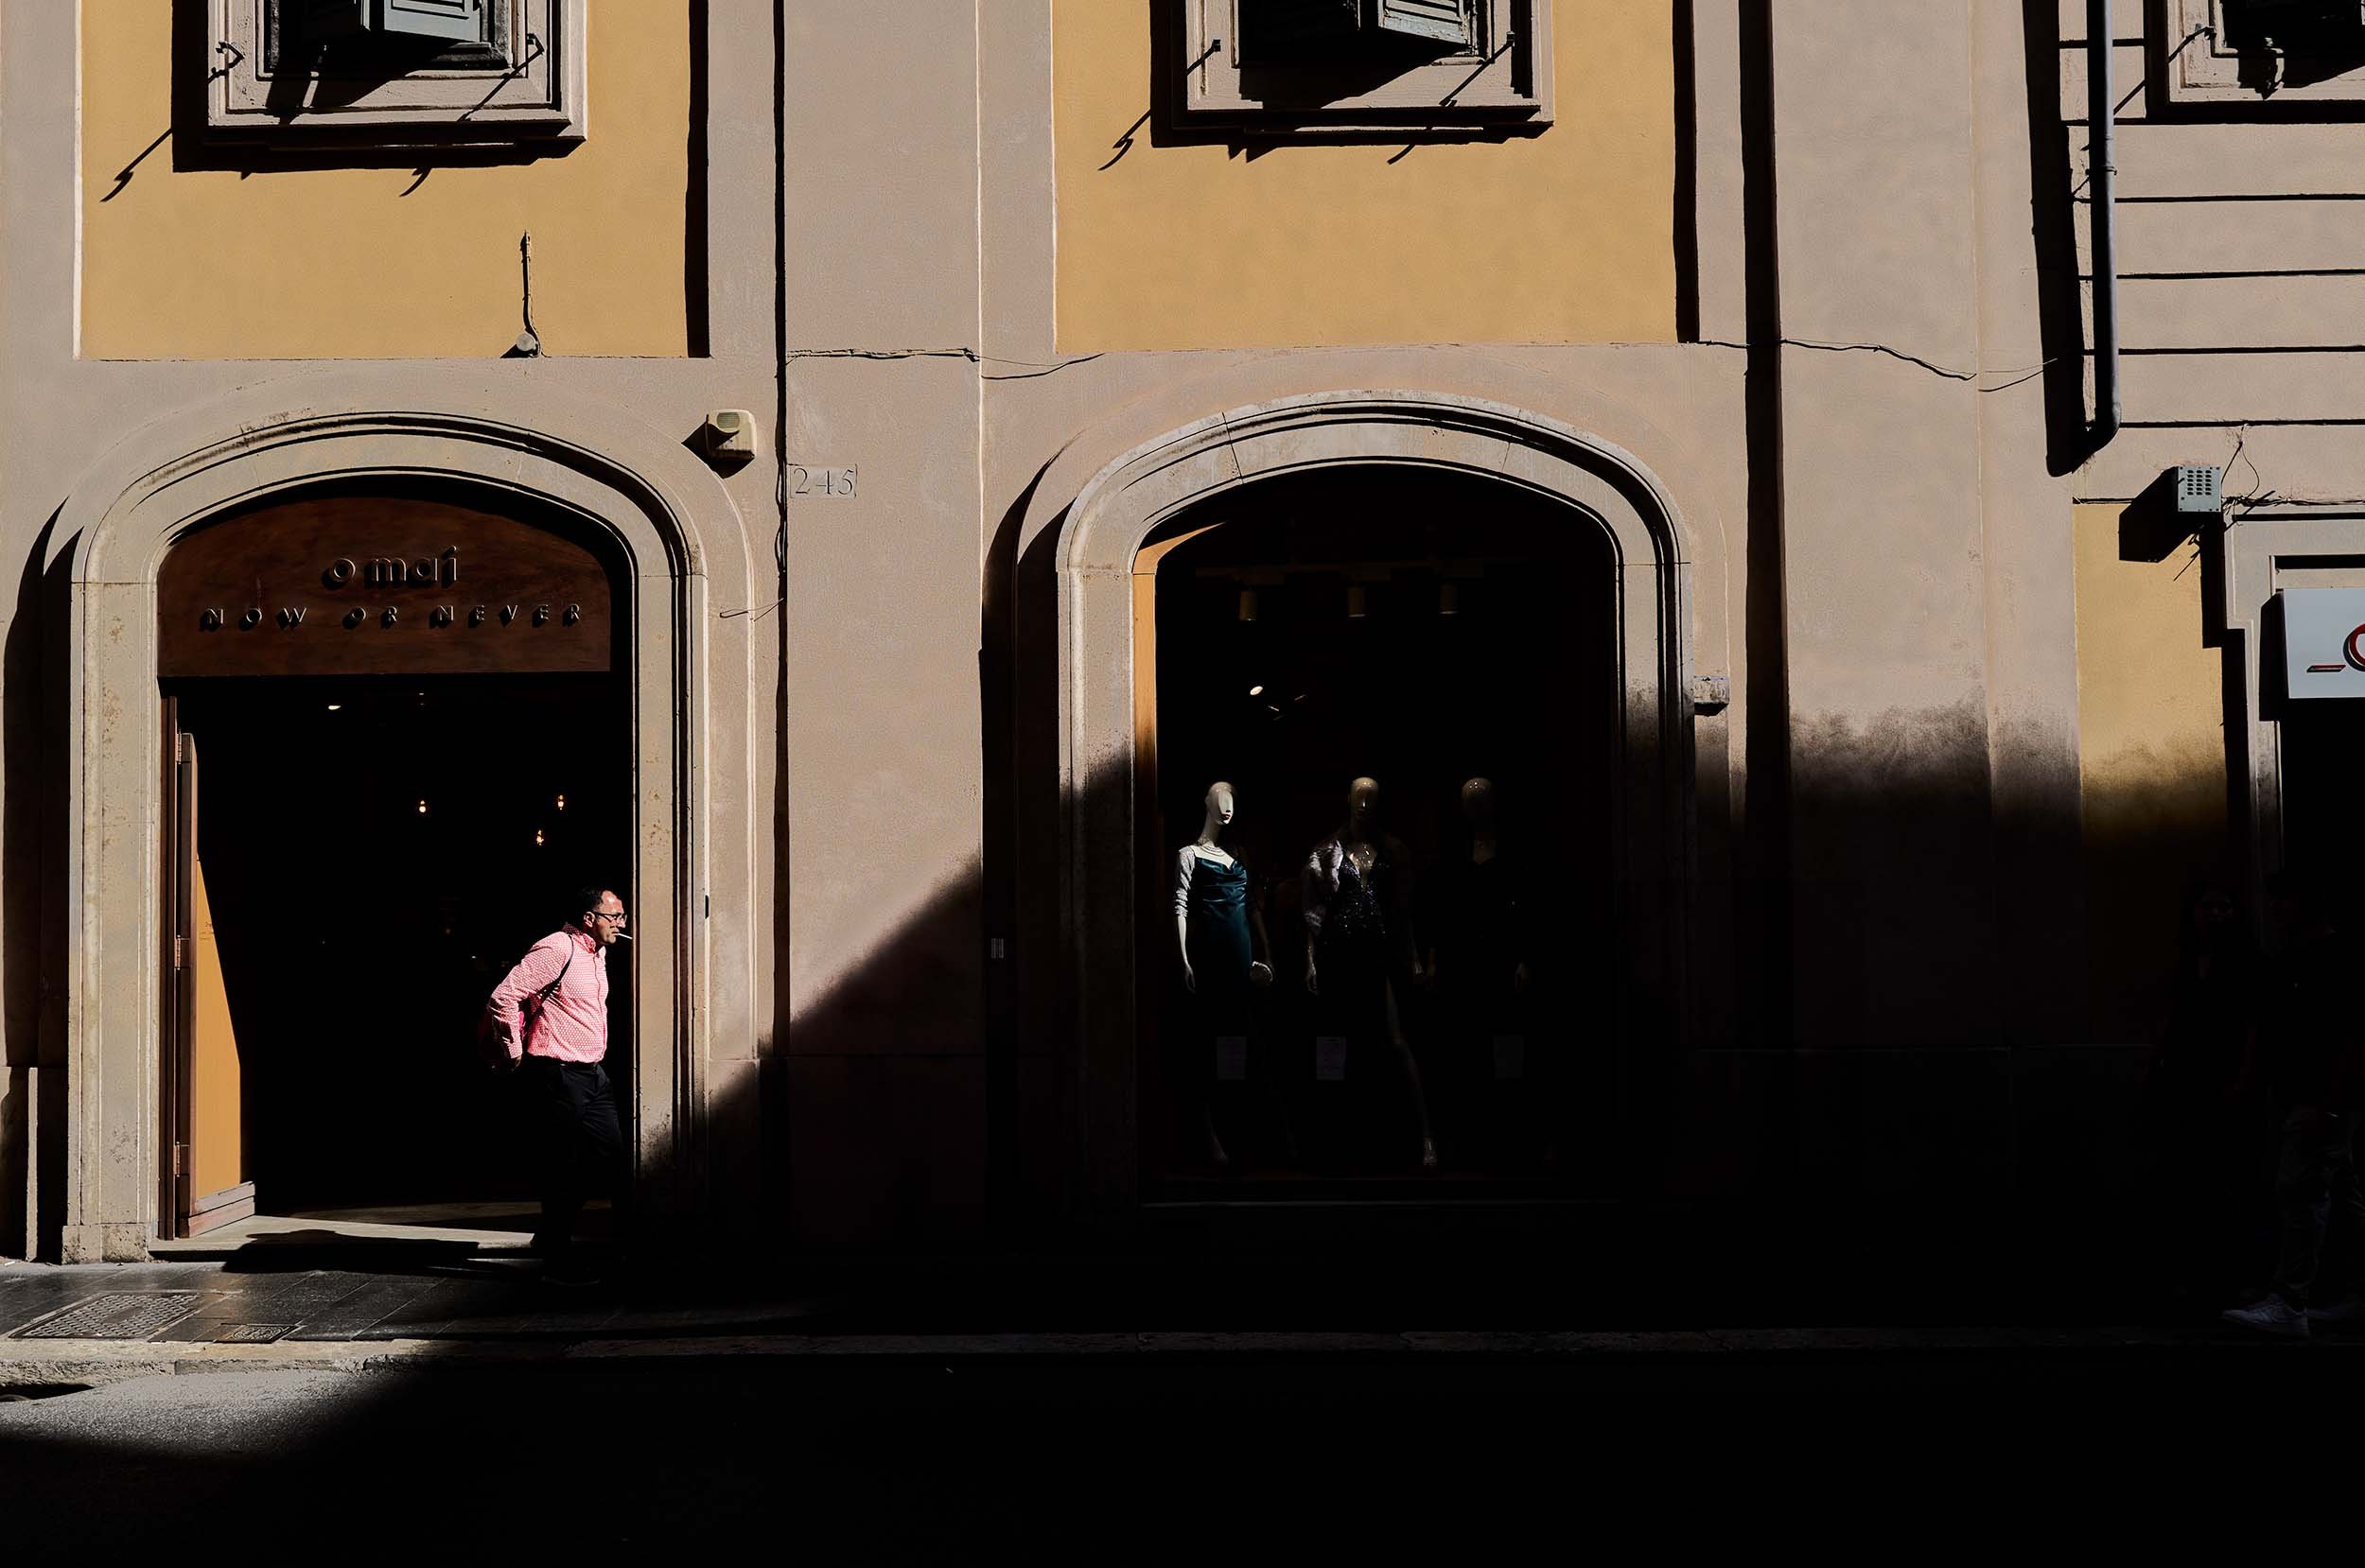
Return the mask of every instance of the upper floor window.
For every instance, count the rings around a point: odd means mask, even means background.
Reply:
[[[1551,118],[1551,0],[1183,0],[1177,114],[1182,124],[1244,125],[1258,134],[1467,134],[1548,125]]]
[[[2166,0],[2167,34],[2158,43],[2164,59],[2164,96],[2169,105],[2261,105],[2285,102],[2365,101],[2365,0]]]
[[[580,141],[586,133],[585,0],[209,0],[206,119],[208,134],[287,146],[377,148],[496,146]]]

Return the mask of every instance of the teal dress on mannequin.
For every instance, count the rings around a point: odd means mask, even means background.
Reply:
[[[1186,916],[1186,952],[1195,979],[1195,997],[1200,1022],[1210,1035],[1245,1034],[1253,950],[1249,919],[1250,877],[1246,867],[1235,857],[1230,865],[1199,853],[1195,845],[1182,850],[1176,912]]]

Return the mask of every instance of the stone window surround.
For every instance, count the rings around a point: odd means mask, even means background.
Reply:
[[[2223,15],[2226,0],[2164,0],[2163,34],[2149,41],[2153,73],[2162,83],[2165,103],[2175,109],[2213,111],[2253,109],[2271,113],[2281,108],[2320,109],[2332,104],[2365,105],[2365,61],[2321,80],[2276,86],[2271,93],[2262,92],[2255,81],[2281,78],[2280,56],[2275,50],[2244,50],[2230,44]]]
[[[1235,50],[1240,6],[1253,0],[1179,0],[1180,38],[1158,44],[1182,50],[1175,62],[1174,118],[1180,127],[1242,127],[1259,136],[1317,138],[1348,134],[1439,137],[1547,128],[1553,119],[1552,0],[1479,0],[1484,48],[1410,64],[1376,86],[1351,68],[1312,63],[1243,68]]]
[[[205,76],[205,132],[210,141],[291,148],[350,147],[359,148],[563,146],[582,141],[587,134],[587,0],[484,0],[498,19],[487,64],[425,68],[385,80],[327,78],[304,94],[311,102],[290,113],[286,89],[272,69],[272,12],[289,0],[207,0],[207,59],[177,64]]]
[[[1121,1230],[1140,1205],[1136,915],[1142,873],[1133,816],[1141,786],[1134,696],[1135,573],[1142,546],[1163,523],[1242,482],[1340,463],[1422,466],[1510,484],[1565,504],[1572,526],[1603,529],[1616,558],[1622,721],[1611,840],[1621,846],[1620,921],[1629,935],[1626,976],[1616,1005],[1620,1051],[1645,1043],[1626,1020],[1648,1010],[1689,1035],[1695,825],[1690,529],[1655,475],[1614,444],[1527,410],[1464,397],[1394,391],[1360,391],[1280,398],[1202,419],[1117,457],[1079,489],[1068,511],[1058,550],[1061,934],[1063,1009],[1072,1032],[1071,1091],[1074,1095],[1072,1216],[1089,1227]]]
[[[274,415],[247,398],[162,421],[130,438],[63,507],[60,536],[74,539],[69,589],[69,831],[66,848],[66,1196],[62,1246],[64,1262],[138,1261],[157,1232],[163,928],[163,738],[156,671],[155,572],[176,538],[230,507],[330,480],[385,475],[441,477],[480,491],[514,491],[573,513],[605,533],[627,565],[616,586],[631,616],[629,681],[643,825],[635,841],[637,1081],[625,1095],[636,1187],[652,1207],[692,1214],[701,1199],[710,1037],[711,921],[752,919],[752,891],[710,872],[707,845],[717,836],[745,842],[745,825],[716,820],[710,797],[710,589],[738,603],[750,592],[744,549],[710,554],[695,519],[738,527],[727,498],[692,456],[656,445],[624,416],[555,394],[512,388],[491,404],[434,403],[400,380],[342,378],[316,387],[301,416]]]

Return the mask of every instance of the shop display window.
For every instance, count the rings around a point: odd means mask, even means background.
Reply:
[[[1291,476],[1230,493],[1218,512],[1188,514],[1150,539],[1155,607],[1136,657],[1154,659],[1151,791],[1141,810],[1145,1153],[1151,1190],[1175,1193],[1213,1181],[1236,1193],[1292,1196],[1327,1184],[1374,1194],[1393,1182],[1472,1194],[1505,1186],[1593,1190],[1607,1177],[1623,969],[1612,855],[1619,802],[1616,570],[1604,531],[1581,514],[1499,484],[1413,470]]]

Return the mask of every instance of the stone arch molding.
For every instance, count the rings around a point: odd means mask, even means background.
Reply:
[[[1614,549],[1621,710],[1615,836],[1622,855],[1623,923],[1634,944],[1622,1010],[1660,1020],[1680,1015],[1690,884],[1693,760],[1687,689],[1692,668],[1690,528],[1663,484],[1630,452],[1568,425],[1506,404],[1430,392],[1353,391],[1288,397],[1217,413],[1130,448],[1077,490],[1058,545],[1064,936],[1079,1117],[1073,1193],[1084,1220],[1120,1226],[1138,1201],[1136,897],[1133,560],[1153,531],[1187,510],[1245,483],[1329,466],[1415,466],[1515,487],[1562,504],[1573,527],[1599,528]]]
[[[628,681],[639,825],[635,836],[637,1052],[632,1140],[641,1194],[660,1209],[690,1209],[689,1174],[702,1167],[710,978],[707,898],[727,917],[752,918],[751,901],[708,877],[709,589],[744,601],[749,576],[739,520],[723,490],[685,451],[611,410],[537,392],[490,407],[358,404],[259,418],[221,406],[165,420],[128,438],[74,491],[58,520],[69,560],[66,950],[66,1211],[60,1249],[68,1261],[142,1258],[155,1230],[156,1161],[166,1157],[156,1094],[163,1000],[163,736],[156,668],[155,576],[174,542],[225,510],[324,481],[427,478],[559,507],[607,535],[625,563],[617,593],[631,608]]]

